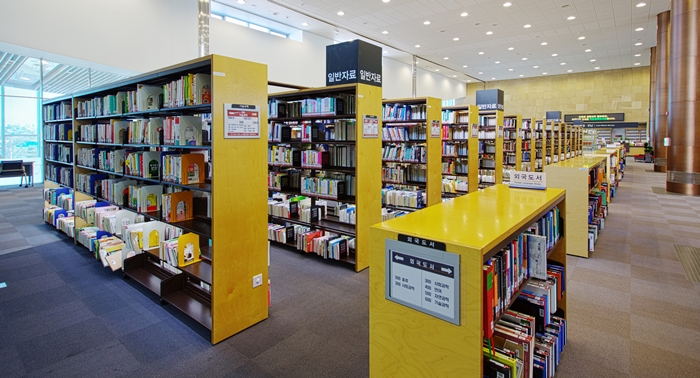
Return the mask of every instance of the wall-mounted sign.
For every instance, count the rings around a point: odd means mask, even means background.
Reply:
[[[472,124],[471,127],[471,137],[474,138],[478,137],[478,125],[476,124]]]
[[[224,104],[224,111],[225,115],[224,126],[224,139],[260,138],[259,111],[258,106],[254,105]]]
[[[379,126],[378,117],[373,115],[364,115],[363,118],[363,138],[378,138],[379,130]]]
[[[638,128],[639,124],[636,122],[625,122],[603,123],[592,123],[584,122],[583,125],[584,128]]]
[[[546,118],[547,120],[556,121],[561,121],[561,111],[546,111]]]
[[[610,113],[608,114],[569,114],[565,115],[564,121],[566,122],[583,121],[584,123],[603,122],[620,122],[626,120],[624,119],[625,113]]]
[[[380,87],[382,86],[382,48],[360,40],[352,41],[326,46],[326,85],[329,86],[354,83],[362,83]]]
[[[441,136],[441,134],[442,130],[440,121],[436,120],[431,120],[431,137],[436,138],[442,137]]]
[[[499,138],[503,138],[504,134],[503,126],[501,125],[499,125],[498,128],[497,135],[498,133],[497,137]]]
[[[488,90],[480,90],[476,91],[476,104],[479,110],[504,110],[504,92],[499,89],[492,89]]]
[[[460,255],[441,251],[417,244],[387,239],[385,244],[386,258],[386,288],[385,295],[386,299],[406,306],[429,315],[436,317],[457,325],[460,325]]]

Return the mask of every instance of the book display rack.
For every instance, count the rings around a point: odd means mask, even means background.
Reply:
[[[381,88],[362,84],[348,84],[280,93],[268,96],[268,107],[270,118],[268,133],[268,239],[296,250],[349,264],[358,272],[368,267],[369,261],[368,225],[382,221],[381,210],[382,165]]]
[[[495,111],[479,111],[479,165],[478,169],[479,185],[479,190],[503,182],[503,158],[504,114],[500,109]]]
[[[440,150],[440,140],[442,129],[440,122],[441,112],[441,100],[433,97],[426,98],[392,99],[383,101],[382,136],[382,219],[389,219],[441,202],[440,156],[456,156],[465,151],[457,146]]]
[[[547,186],[565,189],[567,198],[567,210],[565,228],[567,241],[566,254],[588,258],[594,250],[598,236],[604,227],[604,220],[607,215],[607,209],[609,197],[607,189],[609,185],[607,181],[607,165],[605,156],[582,156],[544,167],[547,175]]]
[[[453,198],[478,190],[479,149],[478,126],[478,111],[476,106],[469,105],[442,107],[442,194],[443,199]]]
[[[498,371],[505,377],[552,376],[566,341],[566,250],[570,233],[562,232],[567,220],[568,197],[563,189],[530,190],[512,189],[505,185],[496,185],[411,214],[375,225],[371,229],[370,313],[370,376],[443,376],[480,377]],[[509,349],[518,348],[522,353],[508,354],[503,349]]]
[[[265,222],[264,193],[254,187],[265,178],[265,140],[260,135],[260,125],[268,124],[266,113],[267,69],[266,65],[215,55],[210,55],[69,96],[44,102],[44,134],[52,152],[46,156],[46,189],[64,186],[72,188],[75,211],[72,237],[114,270],[123,269],[124,275],[143,285],[169,304],[191,317],[211,332],[211,342],[216,343],[268,317],[267,289],[261,283],[267,281],[267,246],[261,226]],[[257,277],[260,284],[251,286],[252,277]],[[243,161],[247,164],[228,164],[232,161]]]

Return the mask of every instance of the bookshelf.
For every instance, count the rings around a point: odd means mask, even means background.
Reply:
[[[522,129],[523,123],[522,116],[518,115],[509,115],[504,117],[503,140],[503,159],[502,182],[505,183],[510,182],[510,177],[511,173],[521,169],[523,157],[522,142]]]
[[[645,128],[626,128],[625,131],[626,138],[632,146],[643,146],[647,139],[647,134]]]
[[[589,246],[589,227],[590,197],[592,193],[605,191],[606,181],[606,157],[600,156],[585,156],[571,159],[545,167],[548,188],[558,188],[565,189],[567,202],[566,212],[565,233],[567,241],[566,254],[582,257],[589,257],[591,252]],[[603,216],[603,208],[593,216]],[[607,207],[607,201],[603,204]]]
[[[504,114],[500,109],[495,111],[479,111],[479,164],[478,169],[479,185],[479,189],[481,189],[498,184],[503,183],[503,156]]]
[[[543,172],[543,168],[547,163],[547,147],[550,143],[550,141],[547,137],[548,133],[545,131],[544,120],[542,119],[536,119],[534,123],[533,140],[534,147],[535,151],[534,156],[534,172]]]
[[[401,376],[443,376],[484,377],[484,327],[485,305],[484,264],[524,231],[556,206],[562,218],[566,218],[568,199],[563,189],[548,189],[541,191],[511,189],[503,184],[484,189],[406,216],[386,221],[371,228],[371,259],[369,307],[370,327],[370,377]],[[394,297],[395,273],[400,265],[392,262],[390,251],[412,251],[408,238],[444,244],[444,251],[459,256],[459,287],[452,299],[458,299],[458,325],[388,299],[390,295]],[[569,234],[565,233],[548,252],[547,261],[566,269],[566,247]],[[565,292],[558,302],[557,315],[566,317],[567,301]],[[424,280],[418,277],[419,297],[423,298]],[[433,250],[437,257],[443,253],[439,250]],[[517,299],[519,290],[512,296]],[[525,287],[526,281],[518,289]]]
[[[382,174],[382,129],[380,125],[382,115],[381,88],[362,84],[348,84],[278,93],[268,96],[268,108],[271,114],[268,135],[268,211],[268,238],[273,242],[304,252],[350,265],[358,272],[369,266],[369,226],[382,220],[381,206]],[[376,134],[364,136],[362,127],[365,116],[374,117]],[[333,160],[336,152],[345,150],[349,155],[347,160]],[[324,237],[341,244],[330,249]],[[282,154],[271,154],[281,147],[290,150]],[[281,209],[283,213],[271,213],[270,205]],[[290,178],[285,184],[282,178],[286,175]],[[329,103],[342,107],[329,108]],[[313,246],[312,250],[303,245]]]
[[[532,118],[523,118],[520,135],[521,143],[521,161],[520,170],[523,171],[530,172],[534,171],[534,167],[533,167],[536,154],[535,141],[535,132]]]
[[[443,151],[441,172],[442,176],[442,198],[452,198],[476,191],[479,185],[478,176],[479,159],[478,116],[478,109],[473,105],[442,107],[442,145]],[[467,149],[467,155],[462,152]]]
[[[597,139],[597,133],[595,129],[583,129],[581,138],[582,152],[583,155],[587,155],[592,154],[598,149],[597,144],[598,146]]]
[[[382,139],[382,173],[383,199],[384,217],[394,217],[441,202],[441,157],[446,155],[445,147],[441,148],[441,100],[433,97],[423,98],[393,99],[383,100]],[[406,197],[412,202],[413,198],[417,199],[416,206],[407,203]],[[456,155],[460,152],[456,149],[448,151],[452,155]]]
[[[265,221],[264,194],[256,185],[264,181],[266,141],[260,135],[259,124],[266,124],[267,65],[216,55],[210,55],[72,95],[68,98],[46,102],[44,106],[69,103],[73,132],[74,173],[69,186],[74,189],[74,203],[92,201],[131,212],[137,221],[143,219],[199,236],[201,260],[190,265],[174,267],[163,260],[163,251],[156,247],[123,259],[123,275],[152,291],[167,303],[189,316],[210,331],[211,342],[215,344],[268,317],[267,288],[263,285],[252,287],[251,281],[257,274],[267,283],[267,245],[262,227]],[[246,138],[226,138],[225,118],[233,115],[229,104],[244,104],[249,107],[238,107],[235,113],[246,112],[248,117],[257,118],[259,132],[248,134]],[[148,185],[158,189],[141,208],[134,208],[131,201],[123,202],[120,193],[109,193],[115,183],[133,179],[135,184],[127,189],[137,191]],[[203,154],[204,164],[191,164],[193,184],[184,184],[183,177],[165,171],[166,156],[192,158]],[[160,202],[176,192],[193,199],[183,202],[182,220],[167,221]],[[105,228],[103,224],[92,224],[81,214],[75,217],[75,242],[85,227]],[[147,153],[154,157],[146,166],[141,163]],[[233,161],[245,161],[245,164],[229,164]],[[147,123],[152,128],[139,128]],[[198,171],[200,180],[195,180]]]

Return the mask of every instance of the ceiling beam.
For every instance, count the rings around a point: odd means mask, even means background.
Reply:
[[[27,59],[27,57],[15,55],[18,57],[15,61],[5,73],[0,78],[0,86],[4,85],[11,77],[24,63]]]

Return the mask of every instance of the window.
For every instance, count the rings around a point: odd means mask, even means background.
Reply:
[[[246,22],[232,17],[226,16],[225,17],[225,21],[242,26],[247,27],[250,25]]]
[[[224,19],[225,16],[213,13],[211,13],[211,17],[214,18],[221,20],[225,20]]]
[[[278,29],[290,29],[283,25],[275,27],[276,30],[266,27],[254,22],[249,22],[240,18],[251,19],[256,20],[255,16],[250,15],[233,7],[214,1],[212,4],[212,12],[210,13],[210,17],[222,20],[258,31],[276,36],[282,38],[290,38],[290,34]],[[276,23],[259,17],[257,22],[265,24],[271,23],[277,25]]]
[[[260,31],[267,33],[270,33],[270,29],[257,25],[253,24],[249,24],[249,28],[252,29]]]

